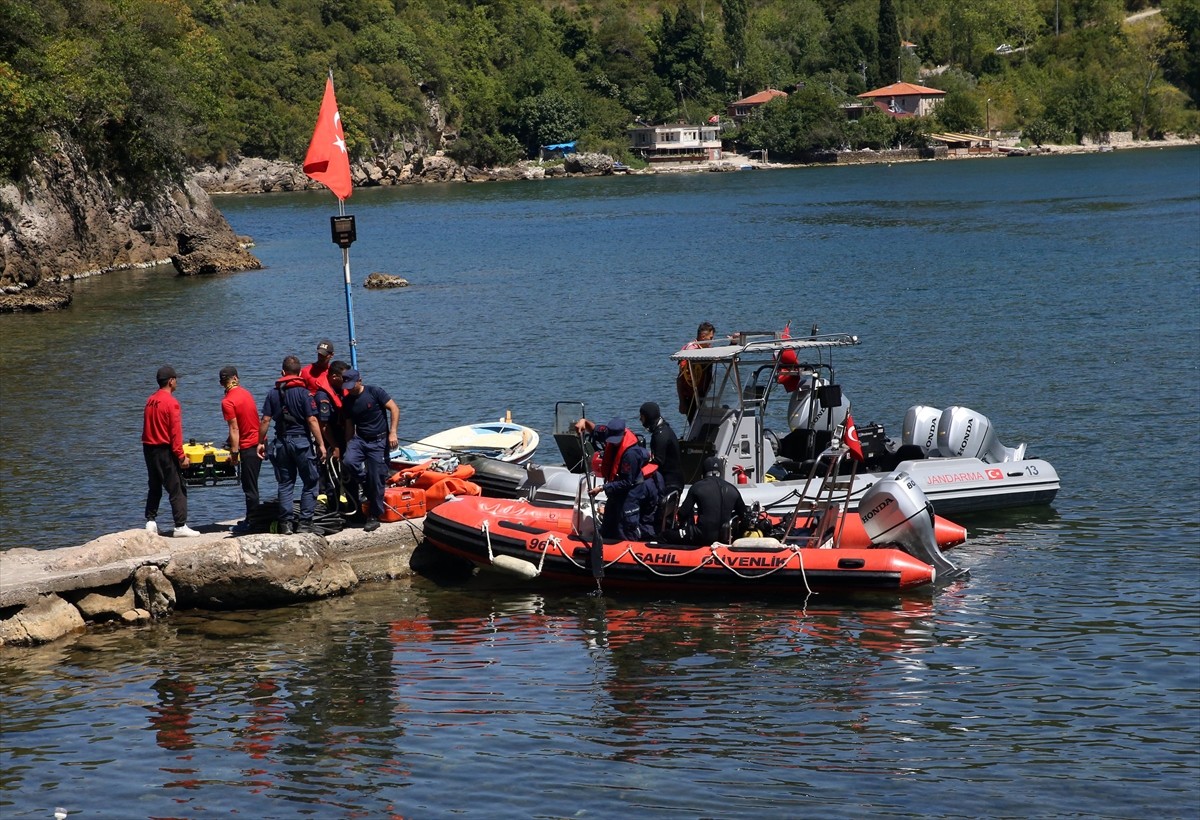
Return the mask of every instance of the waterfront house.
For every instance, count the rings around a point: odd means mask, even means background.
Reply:
[[[932,112],[945,96],[946,92],[936,89],[905,82],[898,82],[890,85],[860,94],[857,98],[867,100],[875,105],[878,109],[895,118],[926,115]]]
[[[715,124],[696,125],[679,123],[673,125],[637,126],[630,129],[631,147],[634,153],[651,163],[660,164],[701,162],[719,160],[721,156],[721,142],[719,138],[719,126]]]
[[[775,98],[788,96],[786,92],[771,88],[768,88],[755,94],[733,102],[727,106],[727,115],[736,122],[742,122],[758,109]]]

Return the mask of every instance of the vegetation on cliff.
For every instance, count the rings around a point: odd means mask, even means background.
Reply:
[[[742,135],[748,144],[786,155],[822,147],[912,144],[920,129],[879,116],[848,125],[837,106],[857,93],[901,79],[934,85],[948,92],[938,127],[949,130],[1022,129],[1040,141],[1131,130],[1140,136],[1197,131],[1200,96],[1200,0],[1163,0],[1161,12],[1128,25],[1127,15],[1152,8],[1145,0],[690,0],[639,3],[624,0],[292,0],[5,0],[0,15],[0,177],[19,178],[50,132],[61,131],[85,148],[91,166],[132,188],[181,174],[188,161],[222,161],[234,155],[299,160],[307,147],[327,70],[333,70],[349,145],[356,155],[383,153],[402,140],[440,147],[444,132],[453,136],[447,151],[463,163],[496,166],[533,154],[541,144],[579,139],[582,149],[625,155],[626,129],[631,123],[708,118],[739,97],[766,87],[800,89]],[[921,66],[945,69],[922,81]]]

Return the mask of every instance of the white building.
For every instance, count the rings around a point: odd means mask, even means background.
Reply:
[[[721,159],[721,143],[719,137],[719,128],[718,124],[704,125],[676,124],[675,125],[639,126],[630,129],[631,145],[633,152],[652,163],[682,163],[701,162]]]

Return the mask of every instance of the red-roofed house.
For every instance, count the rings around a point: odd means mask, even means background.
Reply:
[[[884,112],[894,117],[921,116],[928,115],[945,96],[946,92],[936,89],[903,82],[899,82],[858,95],[859,99],[867,99]]]
[[[787,93],[770,87],[757,93],[729,104],[727,112],[732,119],[739,122],[745,119],[754,111],[777,97],[787,97]]]

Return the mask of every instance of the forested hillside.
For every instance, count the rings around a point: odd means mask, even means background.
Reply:
[[[438,146],[448,131],[447,152],[463,163],[494,166],[532,155],[540,144],[578,139],[582,149],[625,155],[630,124],[706,118],[739,97],[770,86],[795,92],[742,132],[743,143],[785,156],[814,148],[910,143],[931,126],[953,130],[1021,129],[1039,140],[1069,141],[1107,131],[1133,131],[1139,136],[1196,131],[1200,83],[1200,0],[1163,0],[1160,12],[1126,23],[1128,15],[1158,8],[1144,0],[600,0],[112,0],[4,0],[0,13],[0,176],[18,179],[52,132],[65,133],[84,148],[93,167],[133,187],[183,173],[188,162],[221,162],[236,155],[299,160],[308,144],[327,71],[332,69],[350,149],[358,156],[382,153],[401,140]],[[906,124],[903,134],[884,116],[847,124],[839,106],[855,94],[899,79],[931,85],[949,92],[938,123]]]

